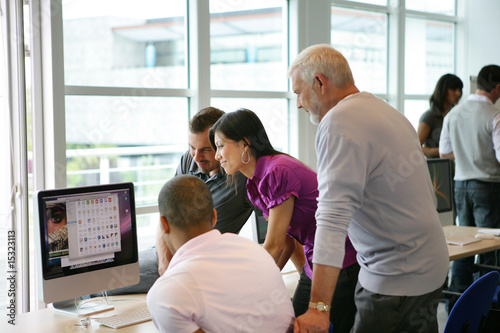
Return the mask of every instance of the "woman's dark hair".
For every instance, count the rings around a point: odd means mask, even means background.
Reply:
[[[434,91],[429,100],[431,106],[434,106],[441,111],[445,110],[444,109],[444,102],[445,104],[448,89],[454,90],[459,89],[462,91],[463,87],[463,83],[460,78],[453,74],[445,74],[439,79],[437,83]]]
[[[245,141],[250,148],[253,155],[257,158],[268,155],[284,154],[282,152],[275,150],[270,141],[262,123],[256,114],[250,110],[242,108],[233,112],[225,113],[212,127],[209,132],[209,138],[212,146],[216,151],[215,138],[215,132],[219,132],[225,137],[231,140],[238,142],[241,140]]]

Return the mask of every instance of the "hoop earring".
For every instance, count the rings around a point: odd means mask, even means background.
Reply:
[[[251,156],[248,151],[244,151],[241,156],[241,159],[242,163],[246,165],[247,164],[251,161]],[[248,159],[246,162],[244,161],[243,156],[246,152],[247,153]]]

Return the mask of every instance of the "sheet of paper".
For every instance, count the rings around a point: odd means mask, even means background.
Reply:
[[[480,241],[480,239],[476,239],[476,238],[471,236],[457,235],[454,235],[447,237],[446,240],[448,244],[459,245],[464,245]]]
[[[478,233],[482,233],[491,234],[496,236],[500,236],[500,229],[495,229],[491,228],[493,229],[480,229],[479,228]]]

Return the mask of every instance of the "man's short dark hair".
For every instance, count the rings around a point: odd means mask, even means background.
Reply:
[[[500,83],[500,66],[494,65],[488,65],[483,67],[480,71],[478,75],[477,81],[477,85],[478,89],[485,91],[489,93]]]
[[[213,217],[213,199],[208,187],[203,181],[196,177],[189,175],[181,175],[173,178],[166,183],[162,188],[159,194],[158,203],[160,215],[165,217],[172,225],[182,230],[187,230],[191,227],[200,226],[206,223],[211,225]]]
[[[191,133],[195,134],[200,133],[205,131],[207,127],[211,127],[225,112],[215,107],[206,107],[197,112],[191,120],[189,124],[189,129]]]

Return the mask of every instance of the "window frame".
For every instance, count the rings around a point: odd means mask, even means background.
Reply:
[[[430,94],[405,94],[405,41],[406,21],[407,17],[440,21],[454,24],[454,73],[462,77],[463,59],[457,57],[457,48],[458,40],[464,37],[459,26],[461,20],[458,14],[461,12],[458,1],[455,1],[455,16],[406,9],[405,0],[387,0],[387,5],[383,6],[354,1],[338,0],[331,0],[331,5],[352,9],[371,11],[388,15],[389,28],[388,33],[388,59],[387,70],[388,94],[377,94],[375,95],[385,100],[402,113],[405,114],[405,100],[429,100]]]

